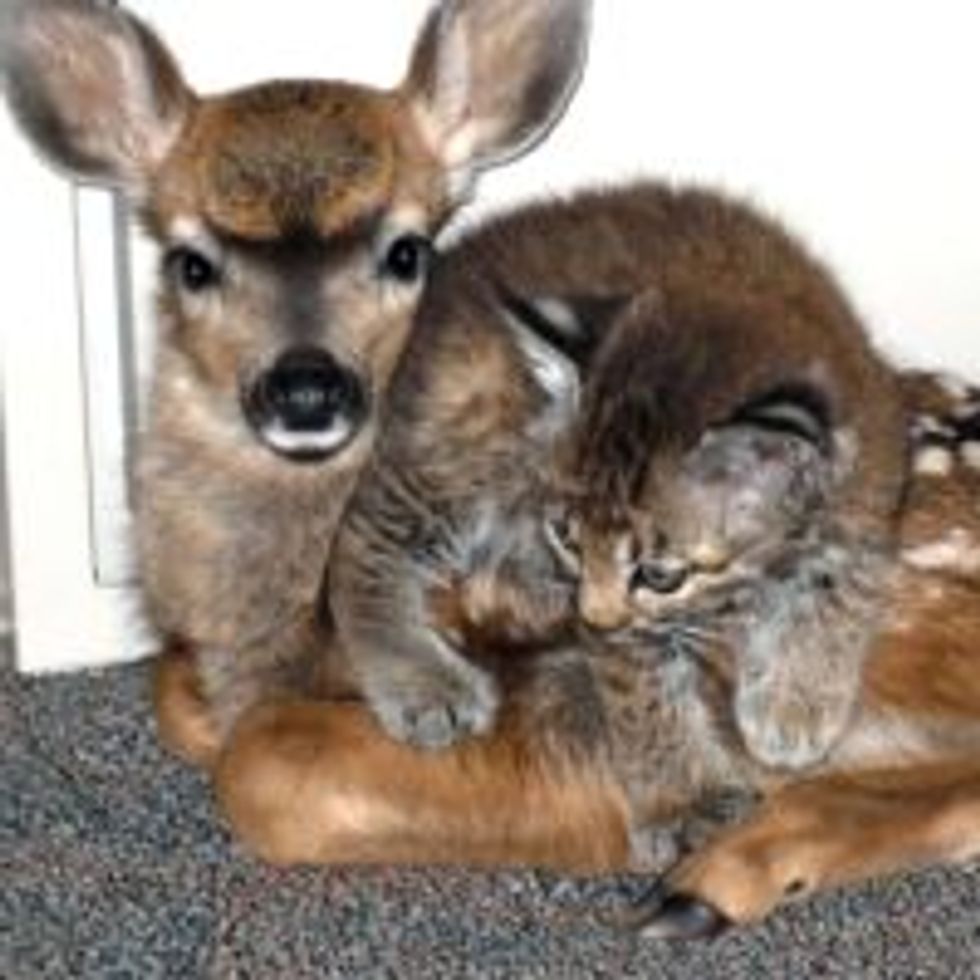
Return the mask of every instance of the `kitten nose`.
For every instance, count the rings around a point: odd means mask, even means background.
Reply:
[[[609,594],[609,590],[594,587],[583,584],[579,595],[579,612],[585,623],[592,628],[603,631],[611,631],[619,629],[627,625],[630,618],[630,613],[626,603]]]

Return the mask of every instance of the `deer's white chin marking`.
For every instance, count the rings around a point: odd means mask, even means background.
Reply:
[[[289,430],[276,421],[261,428],[261,439],[271,448],[277,452],[287,456],[303,458],[321,458],[333,454],[349,442],[355,433],[355,427],[348,419],[340,419],[326,429],[306,431]]]

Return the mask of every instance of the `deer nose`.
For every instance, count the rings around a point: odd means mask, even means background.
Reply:
[[[321,430],[329,426],[338,414],[346,412],[360,399],[361,385],[354,375],[340,366],[329,354],[314,349],[291,351],[281,357],[272,368],[259,381],[257,397],[266,414],[276,418],[288,429],[296,432]]]
[[[330,455],[347,442],[357,432],[367,413],[368,398],[361,379],[325,351],[317,348],[297,348],[286,352],[267,370],[256,379],[245,397],[246,416],[262,440],[284,455],[302,459],[317,459]]]

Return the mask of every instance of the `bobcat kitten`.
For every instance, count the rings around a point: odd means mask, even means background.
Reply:
[[[718,298],[717,313],[704,315],[712,286],[705,284],[698,323],[677,315],[677,306],[659,293],[640,299],[615,326],[590,370],[576,422],[563,452],[569,514],[551,525],[549,539],[571,572],[579,576],[579,610],[586,623],[653,657],[692,659],[725,651],[734,682],[734,721],[751,755],[769,765],[800,769],[821,760],[843,734],[858,695],[863,654],[878,626],[878,599],[893,545],[892,518],[901,494],[905,441],[891,376],[868,350],[851,349],[848,362],[835,360],[833,326],[795,321],[779,303],[753,305],[737,294]],[[872,390],[895,414],[877,420],[863,405]]]
[[[904,471],[904,418],[888,371],[878,362],[849,306],[821,268],[773,224],[712,194],[643,185],[524,209],[475,233],[437,271],[395,386],[378,454],[355,498],[330,566],[331,597],[342,640],[369,701],[389,733],[420,745],[439,746],[491,727],[499,701],[496,679],[445,630],[430,600],[433,593],[494,579],[506,581],[507,604],[550,628],[571,610],[577,592],[583,619],[610,631],[628,625],[646,602],[641,643],[652,655],[677,643],[660,641],[666,619],[651,618],[651,600],[676,581],[674,602],[700,594],[691,609],[737,649],[736,716],[750,752],[771,765],[803,766],[821,757],[845,726],[856,694],[863,649],[874,629],[876,584],[888,549]],[[580,561],[569,567],[549,544],[569,505],[578,521]],[[727,569],[724,587],[701,588],[700,571]]]

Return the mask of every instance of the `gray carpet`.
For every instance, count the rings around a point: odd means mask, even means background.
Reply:
[[[3,795],[0,804],[0,976],[6,980],[42,978],[237,978],[297,980],[308,977],[424,977],[430,980],[461,977],[842,978],[980,979],[980,869],[923,872],[786,909],[763,926],[696,947],[641,942],[603,928],[591,914],[637,883],[601,881],[576,882],[538,873],[482,874],[456,870],[272,870],[247,857],[229,840],[211,806],[204,780],[162,754],[155,741],[146,694],[147,670],[138,666],[94,675],[27,681],[0,669],[0,727]]]

